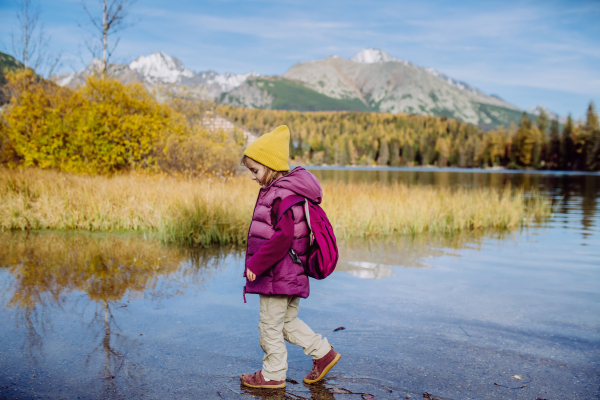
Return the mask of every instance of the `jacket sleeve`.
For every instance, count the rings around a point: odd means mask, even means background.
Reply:
[[[271,238],[261,246],[257,252],[247,261],[246,268],[253,272],[258,277],[275,265],[287,255],[288,251],[292,244],[294,233],[294,223],[292,210],[288,209],[284,214],[275,227],[275,231]],[[278,209],[279,203],[276,204]]]

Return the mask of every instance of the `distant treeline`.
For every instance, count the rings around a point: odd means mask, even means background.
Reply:
[[[218,106],[215,112],[254,132],[262,134],[282,124],[288,125],[293,133],[289,154],[299,162],[314,164],[343,165],[417,166],[494,167],[600,171],[600,132],[597,113],[594,104],[590,103],[584,121],[575,121],[569,116],[563,126],[543,113],[533,122],[524,114],[518,126],[513,125],[486,132],[473,125],[444,117],[397,114],[350,112],[304,112],[248,109],[225,106]]]

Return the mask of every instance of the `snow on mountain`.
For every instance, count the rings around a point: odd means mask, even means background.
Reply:
[[[398,59],[393,57],[383,51],[378,49],[369,48],[362,50],[353,57],[352,56],[351,61],[364,64],[370,64],[387,62],[392,61],[402,61]]]
[[[213,71],[208,71],[196,73],[186,68],[181,61],[162,52],[155,52],[147,56],[141,56],[128,64],[108,64],[108,74],[122,81],[140,81],[149,87],[167,84],[172,84],[185,87],[201,93],[209,98],[216,99],[224,92],[228,92],[239,86],[249,78],[260,76],[255,72],[240,74],[226,73],[221,75]],[[83,70],[54,77],[58,85],[74,87],[84,83],[87,76],[99,71],[102,66],[102,60],[95,59]]]
[[[184,67],[182,63],[178,59],[169,56],[163,52],[156,52],[146,56],[141,56],[129,64],[129,68],[138,72],[148,80],[159,80],[166,83],[176,83],[180,81],[182,77],[190,78],[194,77],[194,73]]]
[[[562,124],[566,122],[567,118],[559,115],[547,109],[545,106],[541,105],[537,105],[537,106],[530,108],[527,112],[534,115],[538,116],[540,115],[542,110],[545,112],[550,120],[554,120],[556,119]]]
[[[221,92],[227,92],[240,85],[249,77],[255,77],[259,75],[255,72],[240,74],[226,73],[221,75],[213,71],[208,71],[199,73],[195,73],[187,69],[178,59],[169,56],[163,52],[158,53],[156,52],[148,56],[141,56],[129,64],[129,68],[136,71],[142,75],[144,79],[154,84],[161,83],[179,84],[188,87],[204,86],[212,96],[220,95]]]

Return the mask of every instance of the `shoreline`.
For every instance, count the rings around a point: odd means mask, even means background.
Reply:
[[[112,177],[79,175],[38,169],[18,170],[0,169],[0,231],[12,231],[57,230],[61,231],[146,232],[157,235],[163,242],[204,246],[227,244],[244,244],[259,186],[248,179],[238,178],[223,180],[193,180],[162,176],[120,175]],[[449,235],[473,231],[508,231],[546,220],[552,213],[551,199],[538,193],[526,195],[520,189],[470,188],[453,189],[441,187],[421,186],[410,187],[404,184],[354,183],[323,181],[324,201],[322,205],[335,229],[338,239],[357,237],[389,237],[430,233]]]
[[[470,173],[492,173],[515,174],[530,174],[554,176],[576,176],[580,175],[589,176],[600,176],[600,172],[580,171],[550,170],[532,170],[522,169],[518,170],[501,167],[495,168],[472,168],[424,166],[410,167],[372,166],[345,166],[323,165],[302,165],[290,164],[290,168],[294,168],[300,166],[308,170],[336,170],[359,171],[401,171],[409,172],[413,171],[418,172],[447,172]]]

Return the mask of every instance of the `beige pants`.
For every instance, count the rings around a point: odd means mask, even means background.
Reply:
[[[313,359],[319,359],[326,355],[331,349],[327,339],[315,333],[302,321],[297,316],[299,308],[300,297],[284,295],[260,295],[260,306],[259,321],[260,343],[264,352],[262,374],[267,380],[285,380],[288,367],[287,362],[287,351],[284,339],[291,343],[302,347],[306,355],[311,355]]]

